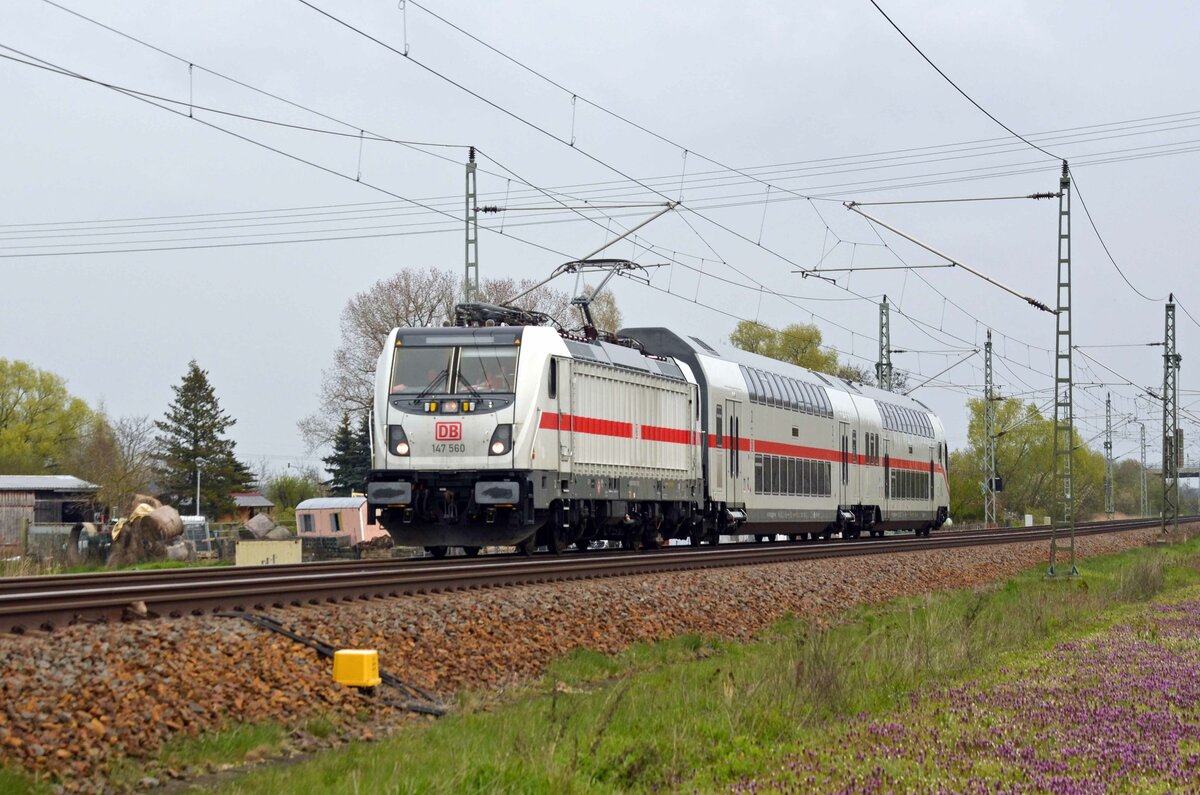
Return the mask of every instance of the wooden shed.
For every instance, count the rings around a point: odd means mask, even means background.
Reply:
[[[0,479],[0,555],[8,556],[21,553],[21,533],[23,527],[69,525],[84,521],[96,521],[95,493],[98,487],[76,477],[63,475],[2,475]]]

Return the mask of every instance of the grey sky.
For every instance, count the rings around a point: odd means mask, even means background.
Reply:
[[[294,244],[3,259],[0,353],[64,375],[74,393],[117,414],[162,414],[191,357],[210,372],[244,459],[279,466],[313,461],[296,434],[295,421],[315,409],[318,383],[338,340],[338,316],[347,297],[408,264],[462,269],[462,224],[420,211],[356,182],[359,142],[196,112],[196,116],[350,176],[342,179],[95,85],[0,60],[5,188],[0,199],[0,254],[193,245],[440,230],[427,234]],[[772,201],[764,210],[765,185],[728,173],[703,176],[717,168],[578,102],[573,113],[576,147],[676,198],[686,163],[683,203],[800,265],[834,267],[933,263],[938,260],[829,201],[798,200],[785,191],[861,201],[1025,194],[1057,189],[1058,164],[1010,139],[932,71],[866,0],[838,3],[472,3],[425,0],[426,6],[579,94],[697,152],[740,169],[762,166]],[[889,2],[880,4],[957,84],[1008,125],[1026,134],[1176,115],[1041,141],[1070,158],[1091,214],[1130,281],[1153,298],[1173,291],[1200,320],[1193,254],[1197,152],[1128,159],[1194,148],[1200,126],[1194,3]],[[348,129],[215,78],[214,70],[394,139],[478,145],[481,169],[597,200],[661,201],[589,159],[296,2],[62,2],[195,64],[190,85],[188,66],[35,0],[10,0],[0,7],[0,43],[108,83],[247,115],[343,132]],[[815,321],[829,342],[861,365],[875,360],[877,309],[852,295],[889,296],[903,313],[931,324],[924,332],[894,312],[893,347],[929,353],[896,355],[895,364],[932,377],[996,329],[997,380],[1008,394],[1047,389],[1054,319],[958,270],[837,273],[838,287],[791,273],[795,266],[693,214],[672,213],[643,230],[638,261],[683,263],[654,271],[657,288],[774,325]],[[869,211],[997,279],[1053,303],[1056,203],[1046,201],[876,207]],[[406,33],[411,56],[561,138],[572,137],[571,96],[500,59],[409,3]],[[1162,338],[1163,306],[1137,298],[1107,260],[1075,202],[1075,339],[1081,345],[1151,342]],[[622,210],[594,225],[568,214],[509,215],[504,235],[481,233],[482,276],[542,276],[565,258],[512,240],[514,234],[577,257],[652,211]],[[362,145],[361,181],[462,214],[463,150],[428,149],[454,163],[387,142]],[[736,320],[633,282],[617,280],[614,288],[628,324],[660,322],[716,339],[728,335]],[[954,447],[965,442],[966,397],[983,383],[978,355],[917,395],[945,417]],[[315,4],[403,50],[405,16],[395,2],[321,2]],[[1099,348],[1086,351],[1139,385],[1162,384],[1159,348]],[[1190,374],[1199,328],[1179,312],[1182,406],[1197,407]],[[545,205],[551,201],[481,172],[481,202]],[[1080,387],[1076,412],[1087,438],[1103,428],[1104,388]],[[41,226],[37,223],[243,212],[133,230],[117,223]],[[1116,415],[1152,412],[1149,435],[1154,460],[1159,413],[1119,384],[1112,388]],[[368,202],[387,204],[289,212],[288,225],[263,227],[262,211]],[[1079,383],[1118,379],[1078,356]],[[1118,432],[1115,453],[1137,455],[1135,426]],[[1190,458],[1198,429],[1184,416]],[[941,147],[922,152],[860,157],[914,147]],[[621,243],[610,254],[632,257],[634,244]]]

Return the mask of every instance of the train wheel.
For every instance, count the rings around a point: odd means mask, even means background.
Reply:
[[[586,552],[590,550],[590,542],[586,539],[581,538],[576,541],[574,545],[576,549],[580,552]]]
[[[530,537],[516,545],[518,553],[530,558],[536,550],[536,534]]]
[[[566,537],[566,528],[556,525],[548,530],[547,547],[550,553],[556,555],[560,555],[571,546]]]
[[[761,534],[756,534],[755,536],[756,542],[762,543],[767,542],[768,536]]]
[[[464,546],[463,548],[464,554],[468,557],[476,557],[480,553],[481,547],[477,546]]]
[[[703,539],[703,529],[691,532],[688,537],[690,546],[695,547],[701,546]]]
[[[425,548],[432,557],[440,559],[446,557],[448,550],[448,546],[429,546]]]

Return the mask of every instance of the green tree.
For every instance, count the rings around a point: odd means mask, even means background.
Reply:
[[[1053,515],[1054,506],[1053,491],[1054,452],[1053,419],[1044,416],[1033,404],[1015,399],[1003,399],[996,404],[996,471],[1003,480],[1003,490],[998,496],[998,511],[1001,521],[1016,519],[1028,513],[1040,518]],[[968,429],[968,449],[952,452],[950,464],[952,483],[952,514],[961,520],[982,518],[985,450],[983,427],[984,400],[974,399],[967,403],[971,414]],[[1104,458],[1102,454],[1087,447],[1076,430],[1076,447],[1073,460],[1073,476],[1075,515],[1078,521],[1084,521],[1104,512]]]
[[[729,339],[730,343],[740,349],[824,373],[837,374],[839,366],[836,352],[823,350],[821,346],[822,336],[820,331],[815,325],[801,324],[792,324],[781,330],[775,330],[749,320],[739,322]]]
[[[370,464],[369,430],[366,415],[363,415],[356,428],[352,428],[349,412],[344,412],[333,438],[333,451],[331,455],[322,459],[331,476],[330,491],[334,496],[348,496],[354,491],[363,491],[367,480]]]
[[[218,516],[234,509],[231,492],[245,490],[253,479],[249,469],[234,456],[235,442],[224,435],[236,421],[221,409],[207,373],[192,359],[180,384],[171,388],[176,394],[163,419],[155,422],[158,432],[158,474],[165,501],[178,506],[192,504],[198,472],[201,489],[199,506],[192,506],[196,513]]]
[[[51,372],[37,369],[25,362],[0,358],[0,474],[28,474],[63,473],[73,450],[94,426],[96,415],[82,399],[73,396],[68,392],[64,379]]]
[[[265,485],[265,496],[275,504],[278,516],[286,516],[301,502],[308,499],[324,496],[325,491],[315,470],[306,468],[295,468],[289,467],[286,471],[269,478]]]

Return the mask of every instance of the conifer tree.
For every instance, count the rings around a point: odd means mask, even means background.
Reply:
[[[330,493],[334,496],[348,496],[355,487],[355,471],[354,460],[357,443],[356,436],[351,427],[349,413],[344,411],[335,432],[332,441],[333,451],[331,455],[322,459],[331,476]]]
[[[369,420],[366,414],[362,415],[356,429],[352,429],[349,413],[344,412],[335,432],[332,442],[333,452],[330,456],[322,459],[331,476],[330,491],[333,496],[348,496],[355,492],[364,492],[370,471],[371,453]]]
[[[234,457],[235,442],[224,435],[236,421],[221,409],[207,373],[192,360],[180,384],[172,387],[175,397],[163,418],[154,423],[158,430],[158,475],[164,501],[177,506],[184,505],[191,507],[183,513],[195,513],[215,517],[233,510],[234,503],[230,493],[246,489],[253,478],[248,468]],[[197,471],[200,478],[200,505],[194,506]]]

